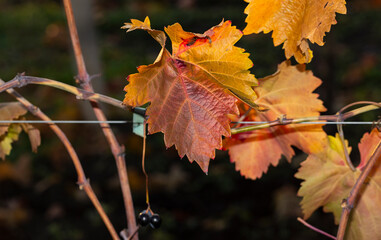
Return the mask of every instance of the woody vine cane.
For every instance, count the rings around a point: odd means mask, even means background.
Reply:
[[[207,174],[210,160],[214,158],[216,149],[228,150],[232,161],[244,177],[254,179],[262,177],[270,165],[277,165],[282,155],[290,162],[295,153],[291,147],[296,147],[308,155],[295,176],[303,181],[298,193],[303,199],[301,203],[305,220],[320,206],[334,214],[336,222],[340,224],[337,239],[343,239],[344,235],[349,239],[358,239],[356,234],[369,235],[376,239],[380,238],[379,231],[367,222],[377,222],[377,215],[367,213],[368,206],[379,203],[379,199],[371,196],[377,192],[380,170],[376,168],[380,153],[379,119],[372,121],[375,126],[371,132],[364,134],[359,145],[361,158],[359,166],[352,165],[342,125],[346,124],[366,124],[359,122],[345,122],[351,117],[380,108],[380,103],[363,101],[348,105],[334,115],[321,115],[326,109],[313,91],[323,82],[302,65],[294,65],[288,60],[278,65],[278,72],[258,80],[248,71],[253,65],[244,49],[235,46],[236,42],[246,34],[273,31],[274,45],[284,44],[286,58],[294,57],[300,63],[309,63],[312,58],[312,52],[309,48],[309,41],[323,45],[323,36],[335,22],[335,13],[346,13],[345,2],[339,0],[323,1],[302,4],[307,10],[291,16],[286,14],[282,4],[275,4],[268,1],[257,0],[250,1],[246,10],[248,26],[241,33],[230,21],[224,21],[202,33],[187,32],[177,23],[166,27],[163,31],[152,29],[148,17],[143,21],[133,19],[122,27],[128,31],[140,29],[150,34],[162,48],[153,64],[139,67],[138,72],[129,76],[124,105],[119,101],[93,92],[83,59],[69,0],[64,2],[79,75],[77,80],[83,90],[48,79],[19,75],[15,79],[0,86],[1,91],[17,86],[21,87],[28,84],[38,84],[50,86],[72,93],[80,99],[89,100],[108,141],[117,164],[127,216],[127,232],[121,235],[123,239],[137,239],[137,230],[123,151],[109,127],[108,122],[96,101],[100,101],[137,112],[137,107],[149,102],[147,109],[142,111],[147,117],[148,133],[163,132],[166,147],[175,146],[181,157],[186,156],[191,162],[195,161]],[[151,224],[154,214],[150,206],[148,192],[148,176],[145,170],[145,145],[146,135],[144,131],[142,162],[142,167],[146,177],[146,197],[147,207],[138,218],[141,226]],[[329,123],[338,124],[338,135],[329,137],[321,127]],[[298,13],[301,0],[290,3],[287,9]],[[165,48],[167,35],[172,43],[172,53]],[[92,199],[106,225],[107,221],[97,203]],[[284,22],[300,25],[289,28],[281,27]],[[118,238],[113,230],[108,226],[110,232],[114,239]],[[266,13],[263,9],[272,9],[274,15]],[[351,110],[346,109],[359,104],[366,104]],[[346,228],[350,211],[353,217]],[[340,215],[340,203],[343,198],[343,210]],[[79,172],[79,182],[83,181],[83,174]],[[318,232],[324,234],[321,230],[308,226]],[[300,16],[306,21],[296,21]],[[47,120],[48,125],[55,122]],[[294,37],[301,36],[301,40]]]
[[[125,156],[123,147],[118,142],[108,123],[102,123],[100,126],[106,138],[116,162],[119,176],[119,180],[121,185],[125,207],[128,227],[127,228],[128,236],[134,234],[136,227],[136,222],[131,192],[128,180],[127,169],[124,157]],[[69,0],[65,0],[63,1],[68,23],[70,35],[75,55],[78,71],[77,81],[87,92],[93,92],[93,90],[88,73],[87,73],[85,64],[81,49],[72,8],[71,1]],[[100,121],[106,121],[107,119],[96,101],[90,101],[92,107],[97,119]],[[132,240],[138,240],[136,233]]]

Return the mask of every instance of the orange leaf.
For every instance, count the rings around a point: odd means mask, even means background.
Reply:
[[[166,27],[165,30],[172,42],[173,57],[198,67],[208,75],[211,80],[226,88],[243,101],[252,107],[256,107],[255,101],[256,95],[252,88],[257,85],[257,81],[254,76],[247,70],[254,65],[249,58],[249,53],[245,53],[244,50],[233,45],[242,37],[242,32],[231,25],[231,21],[225,21],[210,29],[203,34],[197,34],[189,32],[185,32],[179,23]]]
[[[336,24],[335,16],[336,12],[342,14],[346,14],[345,0],[278,0],[274,1],[262,0],[244,0],[250,3],[244,11],[248,15],[246,19],[247,26],[244,30],[244,34],[259,33],[263,31],[265,33],[273,32],[272,36],[274,41],[274,45],[277,46],[284,42],[285,53],[287,60],[293,56],[300,63],[307,63],[311,61],[313,55],[309,47],[308,40],[321,46],[324,44],[323,39],[325,33],[330,31],[331,25]]]
[[[202,34],[196,34],[183,31],[179,24],[175,24],[165,29],[172,41],[173,51],[172,55],[163,47],[157,59],[152,65],[138,67],[139,73],[130,75],[128,79],[129,83],[125,88],[126,93],[124,103],[134,107],[150,102],[150,106],[147,109],[149,133],[163,132],[165,143],[168,148],[174,144],[182,158],[186,154],[190,161],[196,161],[205,172],[207,172],[210,158],[215,158],[215,150],[222,147],[222,136],[230,136],[230,120],[227,114],[238,114],[238,109],[236,105],[236,98],[231,95],[227,89],[248,102],[254,107],[255,92],[250,87],[256,84],[256,79],[248,71],[252,64],[244,50],[233,46],[243,34],[228,22],[224,22]],[[147,19],[144,23],[135,21],[125,27],[131,30],[139,28],[151,32]]]
[[[326,136],[320,125],[285,125],[238,134],[234,135],[231,139],[227,140],[225,146],[229,151],[231,161],[236,163],[236,169],[240,171],[243,176],[253,179],[260,178],[262,174],[266,172],[270,164],[277,166],[282,154],[290,161],[295,154],[291,146],[295,146],[307,153],[311,153],[317,151],[323,147],[322,143]],[[252,112],[243,120],[250,121],[270,121],[275,120],[285,114],[287,114],[287,118],[297,118],[311,116],[319,116],[319,112],[326,111],[321,101],[317,99],[317,94],[311,93],[321,84],[321,80],[313,76],[312,71],[305,71],[304,66],[300,65],[291,67],[290,62],[286,61],[279,65],[276,73],[270,76],[260,80],[261,85],[254,89],[259,96],[256,103],[260,106],[269,110],[265,112]],[[240,108],[242,115],[249,109],[241,104]]]
[[[298,172],[295,176],[304,180],[300,189],[298,195],[304,197],[301,203],[305,220],[318,208],[322,206],[324,211],[333,213],[335,218],[335,223],[338,224],[342,213],[341,203],[343,199],[347,198],[361,172],[361,166],[365,165],[377,146],[381,141],[381,133],[374,129],[370,134],[366,133],[363,137],[359,146],[361,158],[361,163],[354,172],[346,165],[344,151],[339,136],[333,137],[329,136],[326,146],[322,151],[312,154],[302,164]],[[376,212],[381,204],[381,158],[379,158],[376,163],[367,181],[360,192],[357,200],[351,213],[351,217],[347,227],[346,239],[350,240],[373,239],[381,239],[381,233],[378,228],[381,224],[381,215]]]

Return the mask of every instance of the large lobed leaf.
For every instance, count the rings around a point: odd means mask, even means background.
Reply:
[[[229,154],[232,162],[236,163],[236,168],[244,177],[253,179],[260,178],[267,170],[270,164],[276,166],[283,154],[290,161],[295,153],[291,146],[295,146],[307,153],[312,153],[318,151],[323,147],[322,143],[326,136],[320,125],[285,125],[243,133],[236,134],[225,142],[225,148],[229,150]],[[304,65],[292,66],[288,60],[278,66],[278,70],[275,74],[259,80],[260,84],[255,90],[259,97],[255,102],[261,107],[269,110],[264,112],[251,111],[244,120],[247,121],[273,121],[285,114],[287,118],[295,118],[317,116],[325,109],[321,100],[317,99],[318,95],[312,92],[321,84],[321,80],[313,76],[312,71],[306,71]],[[244,114],[249,108],[244,105],[240,105],[241,114]]]
[[[248,15],[246,19],[247,26],[244,30],[245,34],[257,33],[262,32],[266,33],[273,31],[272,37],[274,41],[274,45],[277,46],[283,43],[287,60],[293,56],[300,63],[307,63],[311,61],[313,55],[309,47],[308,39],[311,43],[316,43],[321,46],[324,44],[323,39],[325,33],[330,31],[331,25],[336,24],[335,13],[346,14],[345,0],[276,0],[272,1],[264,0],[245,0],[250,3],[244,11]]]
[[[342,211],[341,204],[342,200],[348,197],[350,192],[359,176],[363,167],[367,162],[377,146],[381,141],[381,133],[375,128],[370,134],[365,133],[359,145],[361,160],[359,165],[354,172],[346,165],[344,151],[339,136],[333,137],[329,136],[326,142],[325,148],[318,152],[310,155],[302,164],[298,172],[295,176],[304,180],[298,194],[304,198],[301,203],[305,220],[318,208],[322,206],[324,211],[333,213],[335,218],[335,223],[338,224],[341,216]],[[359,196],[352,210],[346,234],[346,239],[351,240],[381,239],[381,233],[378,228],[381,224],[381,215],[377,212],[381,203],[381,158],[379,158],[368,179],[360,191]],[[348,151],[351,149],[347,145]]]
[[[150,102],[150,106],[147,109],[149,133],[163,132],[165,143],[167,147],[175,146],[182,158],[185,154],[191,162],[195,161],[199,164],[203,171],[207,172],[210,158],[215,158],[215,149],[222,148],[222,136],[230,136],[230,120],[227,114],[238,114],[238,109],[236,105],[236,98],[231,93],[252,106],[256,106],[254,102],[256,95],[252,88],[257,82],[255,78],[248,70],[253,65],[243,49],[233,46],[243,34],[232,25],[230,21],[223,22],[202,34],[197,34],[184,31],[178,23],[164,28],[172,42],[173,53],[171,54],[165,49],[161,39],[163,32],[151,29],[148,18],[143,22],[134,19],[129,23],[125,24],[123,28],[130,30],[139,29],[147,30],[152,36],[152,31],[156,31],[154,37],[163,47],[159,55],[153,64],[138,67],[139,73],[133,74],[128,77],[129,84],[125,88],[126,93],[124,103],[134,107]]]

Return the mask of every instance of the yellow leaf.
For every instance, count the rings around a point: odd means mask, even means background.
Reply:
[[[147,16],[144,21],[144,22],[134,19],[131,19],[131,23],[124,23],[124,26],[120,27],[123,29],[127,29],[127,33],[128,32],[138,29],[144,30],[148,32],[163,48],[165,46],[166,38],[166,37],[163,31],[155,30],[151,29],[150,22],[149,18]]]
[[[259,33],[263,31],[265,33],[273,32],[272,36],[274,41],[274,45],[277,46],[284,43],[283,47],[285,51],[286,58],[288,59],[294,56],[299,63],[306,63],[310,62],[313,56],[309,46],[308,40],[312,43],[316,43],[321,46],[324,44],[323,39],[325,33],[330,31],[331,25],[336,24],[335,13],[346,14],[345,0],[275,0],[271,1],[267,0],[245,0],[250,3],[244,11],[248,15],[246,19],[247,26],[244,30],[244,34]]]
[[[0,158],[5,159],[5,156],[10,154],[12,148],[11,144],[15,141],[17,141],[19,135],[22,130],[21,126],[18,124],[11,124],[7,130],[7,133],[0,137]]]
[[[242,32],[231,25],[231,21],[225,21],[207,31],[203,34],[198,34],[187,32],[182,29],[181,25],[177,23],[173,25],[166,27],[165,30],[172,42],[173,53],[174,57],[198,67],[211,77],[215,82],[228,89],[236,96],[249,105],[256,108],[254,101],[256,99],[256,95],[252,88],[257,85],[257,79],[250,73],[249,69],[254,65],[249,58],[249,53],[245,53],[245,50],[234,45],[242,36]]]
[[[304,197],[301,203],[305,220],[318,208],[322,206],[324,211],[333,213],[335,218],[335,223],[338,224],[341,216],[342,210],[341,206],[342,200],[348,197],[360,174],[362,169],[381,140],[381,133],[375,128],[370,134],[366,133],[363,137],[359,146],[361,158],[361,162],[354,172],[346,165],[345,157],[342,144],[338,135],[327,138],[326,147],[319,152],[310,155],[301,165],[296,177],[304,180],[301,185],[298,195]],[[352,210],[348,224],[345,239],[356,240],[381,239],[381,233],[378,228],[381,224],[381,214],[377,213],[381,203],[381,156],[376,163],[366,182],[361,190]],[[346,146],[349,152],[350,147]]]

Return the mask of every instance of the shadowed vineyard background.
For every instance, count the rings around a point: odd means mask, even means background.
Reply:
[[[269,172],[257,181],[246,180],[235,171],[226,152],[218,151],[216,159],[211,162],[207,177],[196,164],[190,164],[186,158],[181,160],[173,148],[165,150],[162,135],[156,134],[148,137],[146,166],[150,177],[151,208],[163,217],[163,226],[157,230],[143,228],[139,233],[141,239],[167,240],[180,239],[323,239],[320,235],[306,228],[296,221],[301,212],[296,194],[300,181],[293,177],[304,155],[298,154],[290,165],[284,161],[276,168],[270,167]],[[63,146],[47,126],[37,125],[42,132],[42,144],[37,154],[32,154],[25,134],[15,143],[13,152],[4,162],[0,162],[0,240],[50,239],[110,239],[109,234],[84,192],[78,190],[74,168]],[[98,92],[123,100],[126,75],[136,72],[137,66],[154,62],[160,46],[141,30],[126,34],[120,27],[131,18],[143,20],[148,14],[153,28],[162,30],[166,26],[179,21],[186,31],[202,32],[219,23],[223,18],[230,21],[240,29],[245,27],[243,11],[247,4],[243,1],[223,0],[181,0],[135,1],[110,0],[86,1],[73,1],[76,12],[81,41],[90,74],[94,75],[93,81]],[[337,15],[338,22],[327,35],[324,47],[312,46],[314,57],[308,67],[324,82],[318,91],[330,114],[334,113],[343,106],[354,101],[365,100],[380,101],[381,91],[379,87],[381,76],[381,1],[371,0],[360,0],[347,2],[348,15]],[[17,74],[24,71],[29,75],[49,78],[72,84],[76,73],[63,7],[60,1],[46,0],[31,1],[9,0],[0,0],[0,77],[7,82]],[[125,227],[124,209],[114,160],[98,125],[74,125],[61,125],[77,151],[94,189],[118,231]],[[95,119],[87,105],[80,102],[71,95],[47,87],[31,85],[19,90],[22,94],[55,120]],[[145,209],[145,179],[141,169],[141,157],[142,139],[131,133],[131,124],[112,125],[120,141],[126,148],[126,159],[136,212]],[[237,45],[246,49],[254,63],[252,71],[258,79],[276,71],[277,65],[285,59],[281,47],[274,48],[270,34],[243,36]],[[317,211],[310,219],[310,223],[330,233],[336,233],[332,215]],[[346,135],[353,147],[358,142],[363,132],[369,130],[369,126],[344,127]],[[110,120],[131,120],[131,113],[105,105],[106,113]],[[369,113],[354,120],[372,121],[377,115]],[[4,93],[0,95],[0,101],[14,101]]]

